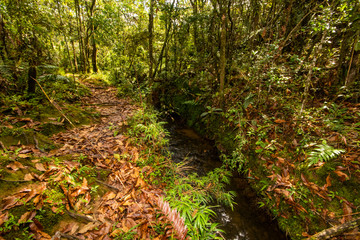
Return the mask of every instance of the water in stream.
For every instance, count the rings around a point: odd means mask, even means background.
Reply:
[[[230,208],[220,207],[216,210],[218,217],[215,221],[221,224],[221,228],[225,231],[224,237],[228,240],[278,240],[287,239],[284,233],[280,231],[275,221],[273,221],[262,211],[256,207],[254,200],[255,194],[250,188],[245,179],[239,178],[232,178],[232,183],[228,190],[236,191],[237,195],[235,200],[237,204],[233,212]],[[191,129],[172,123],[165,128],[170,132],[169,143],[169,149],[175,162],[180,162],[186,158],[192,160],[192,166],[195,168],[199,175],[203,175],[217,167],[221,166],[216,149],[211,142],[202,138]]]

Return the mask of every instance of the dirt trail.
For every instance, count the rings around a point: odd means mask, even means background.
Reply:
[[[3,198],[0,210],[0,226],[9,219],[11,210],[20,206],[33,206],[22,213],[19,222],[24,222],[35,239],[111,239],[120,237],[116,239],[167,239],[172,232],[172,228],[166,218],[158,218],[159,197],[163,195],[162,190],[156,188],[145,182],[141,176],[148,174],[153,170],[149,167],[140,168],[129,162],[138,160],[138,149],[130,144],[126,136],[121,133],[126,126],[126,120],[137,107],[131,104],[126,100],[116,98],[116,88],[106,88],[90,86],[92,95],[81,100],[85,106],[93,105],[101,115],[101,119],[99,123],[69,130],[58,134],[52,137],[55,143],[63,145],[60,149],[53,150],[48,153],[42,153],[31,148],[23,148],[30,156],[33,166],[27,166],[26,162],[16,161],[17,168],[11,171],[22,171],[23,169],[36,168],[36,171],[27,171],[23,181],[29,181],[26,187],[21,188],[10,196]],[[40,209],[51,209],[53,216],[68,216],[49,229],[45,220],[38,218]],[[8,239],[5,234],[15,230],[11,229],[6,232],[0,233],[0,240],[2,239],[1,235]],[[168,224],[167,231],[159,230],[159,226],[164,227]],[[51,161],[42,161],[39,157],[51,158]]]

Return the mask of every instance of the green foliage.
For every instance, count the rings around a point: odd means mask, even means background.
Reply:
[[[126,232],[121,229],[116,233],[114,239],[117,240],[130,240],[134,239],[137,234],[138,233],[134,230],[141,224],[138,224],[134,226],[127,231]]]
[[[309,154],[309,156],[307,160],[307,167],[311,167],[311,166],[316,164],[320,162],[325,162],[334,159],[340,155],[340,154],[345,152],[345,150],[341,149],[336,149],[331,146],[328,145],[325,140],[320,144],[316,145],[316,148],[312,151]]]
[[[212,222],[212,218],[215,217],[215,212],[207,205],[211,202],[215,199],[215,200],[232,208],[234,204],[234,200],[235,192],[226,192],[225,189],[226,184],[229,184],[231,173],[223,168],[218,168],[211,172],[210,172],[205,176],[200,177],[195,173],[182,178],[178,178],[175,184],[170,186],[167,191],[167,195],[166,200],[170,202],[170,206],[177,209],[181,216],[185,219],[185,223],[189,230],[188,235],[192,239],[223,239],[217,235],[222,231],[218,228],[218,224]]]
[[[154,149],[159,149],[167,145],[168,140],[166,139],[167,133],[163,126],[166,122],[158,122],[158,114],[155,110],[149,109],[140,110],[132,116],[132,118],[128,121],[130,127],[128,130],[129,135],[136,137],[140,144],[145,144]]]

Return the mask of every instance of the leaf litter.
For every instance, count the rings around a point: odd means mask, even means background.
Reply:
[[[164,194],[161,189],[148,183],[142,179],[142,169],[129,161],[136,162],[139,154],[137,148],[132,146],[121,132],[126,125],[126,120],[137,107],[131,104],[126,100],[116,98],[116,88],[102,88],[90,86],[92,92],[91,96],[85,97],[82,101],[84,105],[91,105],[102,115],[99,123],[72,129],[55,135],[52,138],[56,144],[62,144],[61,148],[46,153],[37,150],[34,146],[23,146],[18,157],[22,159],[31,157],[32,153],[36,158],[47,157],[59,157],[69,156],[73,159],[80,156],[87,156],[82,161],[98,171],[105,170],[108,174],[105,181],[99,178],[92,182],[91,176],[75,177],[81,170],[81,165],[79,161],[65,160],[59,163],[47,162],[41,162],[39,158],[32,160],[33,166],[37,171],[26,173],[22,179],[31,182],[27,186],[16,191],[11,195],[3,198],[1,202],[0,219],[0,227],[9,219],[9,210],[29,203],[33,206],[32,210],[23,213],[18,220],[18,224],[27,224],[34,239],[98,239],[102,240],[111,239],[131,233],[134,239],[167,239],[178,234],[179,239],[185,239],[186,230],[182,229],[180,233],[179,223],[171,224],[168,218],[162,215],[160,206],[168,206],[161,200]],[[57,229],[53,229],[49,232],[45,232],[44,227],[36,217],[38,210],[45,206],[49,206],[54,213],[62,215],[67,214],[75,219],[65,224],[61,223],[57,225]],[[19,161],[14,161],[5,166],[13,172],[29,167]],[[95,183],[99,183],[105,191],[102,195],[93,195],[91,190],[97,188]],[[56,198],[57,193],[50,190],[55,190],[61,193],[62,198]],[[176,213],[171,213],[173,221],[177,219]],[[32,123],[32,119],[21,119],[28,122]],[[158,226],[162,226],[163,231],[159,231]],[[147,172],[152,167],[146,166]],[[120,157],[126,154],[128,158]],[[7,233],[3,232],[0,236]]]

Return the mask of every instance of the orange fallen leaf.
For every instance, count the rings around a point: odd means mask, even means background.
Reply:
[[[281,119],[277,119],[273,122],[280,124],[281,123],[285,123],[286,121]]]
[[[34,178],[31,173],[27,173],[26,175],[25,173],[24,180],[26,181],[30,181],[34,179]]]
[[[8,197],[7,197],[3,199],[3,209],[1,210],[11,209],[9,208],[15,207],[19,200],[19,198],[13,195]]]
[[[20,217],[20,218],[18,222],[19,223],[25,223],[32,219],[36,214],[36,211],[30,211],[25,213]]]
[[[43,164],[41,163],[36,163],[35,166],[36,169],[40,171],[46,171],[46,170]]]
[[[99,224],[95,222],[91,222],[89,223],[83,227],[78,231],[78,233],[83,234],[97,227]]]
[[[4,212],[6,213],[0,214],[0,226],[5,222],[8,220],[8,212]]]
[[[18,171],[17,170],[25,168],[20,162],[15,161],[13,162],[12,162],[6,166],[8,168],[14,171]]]
[[[345,181],[349,179],[348,175],[344,173],[339,170],[335,170],[334,173],[338,175],[340,179],[340,181],[344,182]]]

